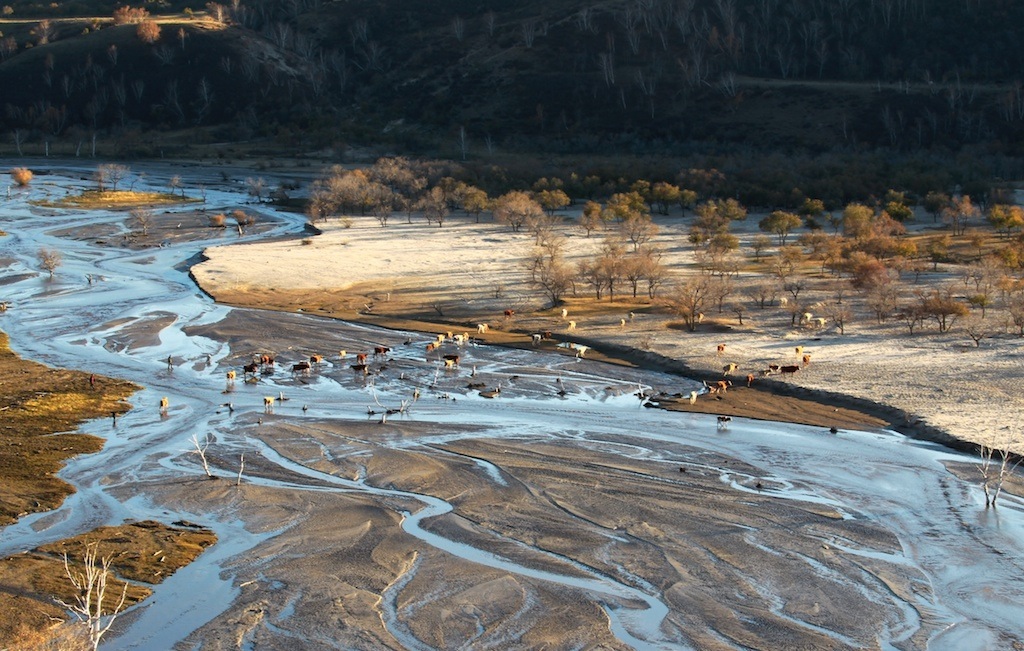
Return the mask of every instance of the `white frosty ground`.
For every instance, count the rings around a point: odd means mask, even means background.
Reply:
[[[910,336],[900,323],[877,324],[864,314],[841,334],[832,326],[821,331],[790,327],[790,315],[777,306],[764,311],[752,308],[741,328],[733,315],[708,313],[710,318],[732,327],[688,333],[666,329],[667,317],[642,314],[624,328],[619,325],[620,314],[590,319],[577,317],[580,335],[627,345],[640,345],[698,368],[719,369],[726,361],[740,364],[739,375],[765,368],[769,363],[798,364],[793,347],[801,344],[812,357],[812,365],[788,380],[800,385],[875,400],[920,416],[923,421],[964,440],[1002,445],[1024,453],[1024,437],[1015,417],[1024,410],[1020,381],[1024,375],[1024,352],[1021,339],[1006,332],[1004,314],[990,309],[988,317],[1001,333],[976,347],[962,330],[940,335],[930,323],[921,334]],[[194,269],[200,284],[242,289],[272,286],[279,289],[351,290],[370,299],[385,300],[389,292],[413,292],[412,304],[426,314],[432,301],[454,305],[482,319],[497,319],[505,307],[514,305],[520,314],[543,305],[543,296],[529,285],[523,264],[533,249],[533,237],[526,233],[514,234],[492,223],[477,224],[459,215],[440,228],[425,226],[421,220],[409,226],[401,216],[382,229],[373,218],[351,218],[350,228],[332,220],[310,244],[295,240],[225,246],[206,250],[210,259]],[[655,217],[662,229],[655,243],[666,253],[663,261],[677,270],[693,263],[692,248],[686,244],[687,219]],[[566,227],[568,259],[577,260],[600,249],[601,238]],[[742,242],[756,234],[758,216],[752,215],[737,230]],[[554,329],[565,325],[546,316],[527,327]],[[726,356],[718,357],[715,353],[718,343],[726,343]],[[915,228],[930,228],[931,219],[923,218]],[[530,317],[517,316],[525,326]],[[937,274],[932,279],[953,280]]]

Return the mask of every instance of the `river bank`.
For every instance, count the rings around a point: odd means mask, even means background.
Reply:
[[[589,356],[605,351],[627,363],[670,367],[688,376],[713,382],[722,379],[725,364],[736,363],[732,388],[709,408],[702,397],[692,409],[708,412],[834,426],[885,427],[966,450],[984,444],[1024,452],[1024,433],[1009,427],[1005,414],[1024,409],[1024,398],[1017,389],[1024,352],[1017,337],[993,334],[976,347],[961,333],[924,331],[910,337],[898,322],[851,321],[843,331],[792,326],[790,314],[777,305],[747,311],[742,320],[714,311],[692,332],[669,309],[670,287],[656,300],[619,295],[615,302],[568,295],[560,307],[551,309],[530,282],[525,263],[532,251],[532,239],[488,226],[454,223],[442,229],[403,224],[382,228],[370,218],[355,218],[350,225],[318,225],[322,233],[271,242],[213,247],[204,251],[205,260],[191,268],[199,287],[225,304],[310,313],[357,321],[432,331],[462,329],[477,337],[476,323],[488,323],[490,332],[482,337],[509,345],[529,346],[531,333],[550,331],[558,341],[574,341],[595,347]],[[690,264],[691,254],[672,245],[685,237],[685,222],[665,219],[655,244],[664,248],[666,263]],[[831,419],[828,411],[794,402],[792,398],[865,413],[866,417]],[[800,365],[805,353],[811,362],[794,375],[761,377],[768,365]],[[569,234],[581,255],[600,246],[598,239]],[[749,373],[755,375],[754,387],[768,391],[738,391]]]

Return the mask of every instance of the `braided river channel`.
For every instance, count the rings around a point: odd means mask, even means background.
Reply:
[[[645,408],[637,393],[688,392],[700,385],[683,378],[534,351],[447,342],[443,347],[460,355],[460,368],[449,369],[423,352],[437,333],[398,332],[308,315],[226,307],[213,302],[187,275],[204,247],[276,237],[303,237],[304,216],[250,204],[263,227],[241,236],[206,227],[144,250],[120,244],[130,227],[126,211],[48,209],[33,203],[89,188],[92,168],[68,163],[39,171],[30,187],[0,199],[0,299],[10,303],[0,322],[17,354],[43,363],[131,380],[142,386],[124,417],[87,423],[82,430],[107,439],[102,452],[73,459],[61,474],[78,490],[56,511],[27,516],[0,531],[0,556],[11,555],[100,526],[145,519],[193,522],[215,530],[219,541],[194,562],[153,587],[154,596],[123,614],[103,644],[108,649],[455,649],[750,649],[1009,649],[1024,644],[1024,501],[1004,493],[998,509],[986,509],[977,477],[949,469],[977,464],[975,458],[889,431],[841,431],[738,419],[719,429],[714,417]],[[172,173],[182,175],[186,187],[204,186],[209,213],[245,204],[245,189],[208,169],[135,165],[136,187],[165,188]],[[276,354],[275,370],[244,383],[241,370],[255,352]],[[52,278],[37,269],[40,246],[60,250],[63,262]],[[208,481],[190,438],[205,439],[216,481]],[[325,356],[308,374],[290,369],[313,353]],[[369,376],[351,370],[356,352],[368,352]],[[198,209],[187,205],[159,211],[161,221]]]

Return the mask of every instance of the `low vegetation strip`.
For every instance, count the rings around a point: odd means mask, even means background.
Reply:
[[[57,208],[103,209],[130,208],[140,206],[147,206],[170,205],[200,201],[199,200],[167,193],[132,191],[88,190],[76,195],[72,195],[53,201],[44,201],[34,202],[39,206]]]
[[[139,388],[132,383],[82,372],[54,368],[22,359],[10,350],[8,336],[0,331],[0,476],[0,525],[10,524],[22,515],[56,508],[75,488],[55,476],[67,459],[78,454],[95,452],[102,448],[103,439],[75,432],[83,421],[124,413],[131,406],[124,401]]]

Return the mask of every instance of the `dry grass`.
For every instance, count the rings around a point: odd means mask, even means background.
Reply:
[[[207,530],[192,526],[173,527],[152,521],[145,521],[113,527],[105,527],[16,556],[0,560],[0,646],[14,644],[13,648],[38,649],[47,648],[72,649],[77,638],[74,626],[52,624],[67,617],[53,599],[73,602],[75,595],[62,565],[65,552],[73,569],[80,563],[87,545],[96,543],[99,558],[112,557],[111,570],[115,578],[109,585],[106,597],[112,607],[120,596],[123,584],[128,583],[126,607],[145,599],[153,592],[146,584],[156,584],[191,562],[216,541],[215,535]],[[66,643],[71,646],[51,646],[57,642]],[[43,631],[37,635],[31,635],[28,631]]]
[[[123,401],[139,388],[132,383],[104,377],[95,377],[95,387],[91,387],[87,373],[52,368],[22,359],[9,350],[7,334],[0,332],[0,488],[0,524],[9,524],[23,514],[53,509],[74,489],[55,476],[67,458],[79,454],[95,452],[102,448],[102,439],[75,432],[83,421],[125,412],[130,406]]]
[[[83,421],[125,412],[130,406],[124,400],[139,388],[130,382],[95,376],[93,387],[88,373],[53,368],[21,359],[10,350],[8,336],[0,331],[0,524],[9,524],[21,515],[55,508],[75,489],[55,476],[69,456],[101,450],[103,439],[74,432]],[[65,615],[52,599],[73,600],[71,586],[64,573],[63,555],[66,551],[73,565],[79,561],[87,544],[96,543],[100,557],[113,556],[112,569],[117,578],[109,592],[119,595],[123,581],[129,581],[128,604],[145,599],[152,590],[138,583],[155,584],[193,560],[217,539],[210,531],[182,523],[179,528],[149,521],[102,528],[20,555],[0,560],[0,647],[32,649],[76,649],[80,639],[74,626],[53,624]]]
[[[184,203],[193,203],[201,200],[167,193],[126,191],[108,191],[89,190],[78,195],[68,196],[59,200],[37,202],[36,205],[59,208],[102,209],[109,209],[130,208],[140,206],[174,205]]]

